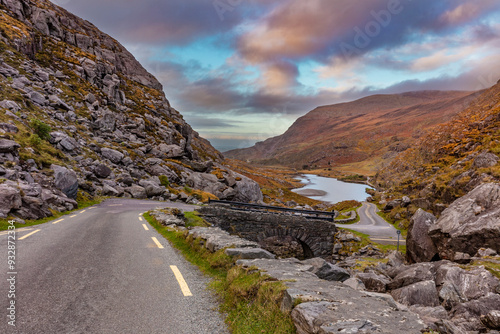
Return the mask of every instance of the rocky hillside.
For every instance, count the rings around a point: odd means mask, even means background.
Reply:
[[[98,195],[121,196],[138,198],[177,199],[195,202],[209,196],[242,201],[259,201],[263,196],[255,182],[222,166],[223,156],[188,125],[177,110],[171,107],[162,90],[161,84],[137,62],[133,56],[117,41],[100,31],[94,26],[46,0],[0,0],[0,219],[10,215],[24,219],[33,219],[52,215],[52,211],[61,211],[75,208],[78,200]]]
[[[467,109],[460,113],[450,121],[439,126],[433,131],[424,136],[418,144],[400,155],[386,168],[379,173],[376,178],[376,184],[387,191],[383,196],[386,201],[406,195],[419,207],[430,211],[438,215],[452,202],[468,193],[482,183],[498,183],[500,179],[500,120],[500,83],[480,95]]]
[[[319,107],[300,118],[282,135],[259,143],[250,148],[225,152],[226,157],[266,164],[278,164],[292,167],[315,166],[325,166],[352,163],[361,163],[366,172],[373,172],[400,152],[405,150],[422,136],[426,129],[448,120],[454,115],[465,108],[475,97],[477,93],[461,92],[424,91],[390,95],[379,95],[371,96],[352,102]]]

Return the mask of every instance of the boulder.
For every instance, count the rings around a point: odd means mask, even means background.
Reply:
[[[180,146],[176,145],[167,145],[163,143],[158,146],[158,150],[166,155],[167,158],[176,158],[181,157],[184,155],[184,151]]]
[[[0,139],[0,153],[12,153],[17,152],[17,151],[20,147],[20,145],[16,142],[11,140],[5,139]]]
[[[225,252],[228,256],[238,257],[242,259],[273,259],[277,257],[273,254],[261,248],[229,248],[225,250]]]
[[[390,282],[387,277],[371,272],[367,273],[359,273],[355,276],[362,281],[368,291],[379,292],[383,293],[387,291],[387,286]]]
[[[459,302],[477,299],[490,293],[498,293],[500,290],[500,280],[494,276],[487,270],[483,267],[474,267],[466,270],[456,265],[449,262],[445,262],[437,268],[436,275],[436,285],[444,287],[448,285],[447,290],[451,291],[456,290]],[[447,292],[442,294],[443,301],[448,304],[453,303],[454,297],[445,299],[445,295],[451,295]]]
[[[147,197],[146,193],[145,188],[142,187],[137,185],[132,185],[131,187],[124,189],[129,193],[130,193],[133,198],[140,199],[146,199]]]
[[[480,248],[490,248],[497,252],[500,252],[500,184],[490,183],[480,185],[469,193],[451,204],[442,214],[435,224],[429,229],[429,234],[434,244],[437,247],[440,257],[444,259],[454,260],[457,252],[464,253],[474,256]]]
[[[391,294],[396,301],[405,305],[409,306],[414,305],[430,307],[436,307],[440,305],[439,303],[438,294],[434,281],[429,280],[412,284],[392,291]]]
[[[472,166],[474,167],[472,168],[485,168],[495,166],[498,162],[500,160],[498,156],[492,153],[484,152],[482,152],[474,158]]]
[[[435,331],[438,329],[438,323],[442,320],[449,320],[448,314],[446,310],[443,306],[432,307],[414,306],[410,306],[409,309],[412,312],[418,314],[427,327]]]
[[[399,289],[399,288],[413,284],[418,282],[430,280],[434,280],[435,276],[433,272],[433,265],[429,263],[419,263],[406,267],[404,271],[401,272],[396,276],[393,279],[388,285],[389,290]]]
[[[482,298],[464,303],[458,304],[455,308],[451,310],[451,319],[456,326],[460,328],[465,332],[467,331],[472,332],[485,332],[486,328],[484,323],[481,319],[481,316],[488,316],[491,311],[500,310],[500,294],[490,294]]]
[[[109,185],[105,184],[102,189],[102,194],[103,196],[107,196],[118,197],[120,194],[120,192],[116,189],[112,187]]]
[[[349,278],[350,278],[350,274],[346,270],[328,262],[321,258],[313,258],[302,261],[304,264],[313,266],[311,272],[312,272],[322,279],[330,281],[338,281],[343,282]]]
[[[366,290],[366,288],[364,284],[359,278],[355,277],[351,277],[344,281],[342,283],[350,287],[355,290],[362,291]]]
[[[235,196],[231,199],[234,201],[241,202],[259,202],[263,201],[263,195],[258,184],[254,181],[242,175],[235,173],[236,179],[236,184],[234,188],[237,192]]]
[[[60,166],[56,165],[51,165],[51,169],[54,171],[55,183],[56,188],[62,191],[67,197],[72,199],[76,199],[78,191],[78,179],[76,173],[72,170],[70,170],[65,167]]]
[[[163,195],[165,193],[166,189],[165,187],[156,185],[157,184],[148,184],[145,188],[147,198],[148,197],[160,196]]]
[[[500,310],[493,310],[488,313],[489,314],[483,315],[482,314],[480,319],[481,321],[487,328],[500,330]]]
[[[389,254],[388,259],[388,265],[394,267],[399,267],[403,265],[404,265],[404,258],[402,254],[400,252],[396,251],[393,251]]]
[[[43,106],[47,103],[45,96],[40,93],[36,91],[31,91],[33,92],[28,93],[28,98],[33,102],[38,105]]]
[[[20,190],[5,184],[0,184],[0,218],[6,218],[11,210],[20,208],[22,204],[22,198],[20,192]]]
[[[110,168],[103,164],[98,164],[94,169],[94,173],[98,178],[102,178],[102,179],[106,178],[110,176],[112,171]]]
[[[120,163],[124,157],[124,154],[116,150],[107,148],[102,148],[101,151],[101,153],[103,157],[108,159],[112,162],[116,164]]]
[[[17,126],[13,125],[15,124],[5,123],[0,123],[0,130],[7,133],[16,133],[19,131]]]
[[[428,262],[434,259],[438,253],[437,249],[428,233],[430,228],[436,223],[437,218],[433,215],[419,208],[416,213],[411,218],[406,241],[407,250],[406,254],[407,260],[411,263]]]

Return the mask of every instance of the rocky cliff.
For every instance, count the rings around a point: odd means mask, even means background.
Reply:
[[[121,44],[92,25],[46,0],[0,0],[0,218],[12,215],[25,219],[33,219],[52,215],[52,210],[61,211],[77,207],[76,200],[96,195],[122,196],[138,198],[179,199],[194,202],[208,196],[244,201],[259,201],[263,197],[256,183],[222,166],[223,156],[188,125],[177,110],[171,107],[162,90],[162,86]]]
[[[416,142],[431,127],[446,121],[463,109],[476,97],[477,93],[450,91],[422,91],[388,95],[375,95],[351,102],[319,107],[300,118],[282,135],[261,142],[250,148],[225,152],[226,157],[266,164],[277,164],[301,168],[305,166],[334,166],[350,163],[358,163],[357,167],[367,173],[374,173],[377,169]]]
[[[500,83],[483,92],[469,107],[458,114],[450,121],[440,125],[428,133],[413,147],[400,155],[388,166],[380,171],[377,176],[375,182],[378,186],[386,190],[384,200],[388,201],[392,198],[407,195],[415,205],[438,215],[451,203],[470,192],[478,186],[485,183],[498,183],[500,179],[500,101]]]

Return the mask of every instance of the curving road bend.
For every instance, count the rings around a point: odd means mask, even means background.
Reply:
[[[206,288],[208,280],[198,269],[191,265],[159,234],[146,222],[141,213],[157,207],[176,207],[192,211],[193,207],[184,204],[120,199],[113,199],[42,225],[16,231],[15,248],[15,268],[9,268],[7,264],[9,234],[0,232],[0,250],[2,254],[0,268],[0,333],[42,334],[47,333],[132,333],[136,334],[169,333],[229,333],[217,309],[217,304],[214,297]],[[15,327],[9,325],[10,304],[15,300]],[[13,289],[16,298],[11,298]]]
[[[369,235],[371,240],[378,243],[397,243],[398,236],[397,235],[397,229],[392,225],[387,222],[381,217],[377,213],[378,208],[373,203],[363,202],[362,206],[357,211],[360,218],[359,222],[354,224],[336,224],[336,226],[357,231]],[[401,243],[403,244],[406,242],[401,238]]]

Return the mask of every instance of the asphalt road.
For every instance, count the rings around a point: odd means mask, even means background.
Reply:
[[[2,255],[0,279],[0,333],[42,334],[71,333],[125,334],[156,333],[176,334],[183,333],[229,333],[217,309],[217,303],[214,297],[206,288],[207,278],[191,265],[160,235],[141,217],[141,213],[160,206],[167,206],[185,208],[183,204],[119,199],[113,199],[45,224],[17,230],[15,243],[6,232],[0,232],[0,251]],[[9,239],[11,250],[15,249],[15,264],[13,268],[8,268]],[[8,324],[15,312],[15,327]],[[13,313],[11,304],[13,300],[15,308]]]
[[[357,210],[360,220],[357,224],[336,224],[336,226],[353,230],[369,235],[371,240],[378,243],[397,243],[398,236],[397,235],[397,231],[395,227],[387,222],[376,213],[378,209],[373,203],[363,202],[362,207]],[[404,244],[405,242],[401,237],[401,243]]]

